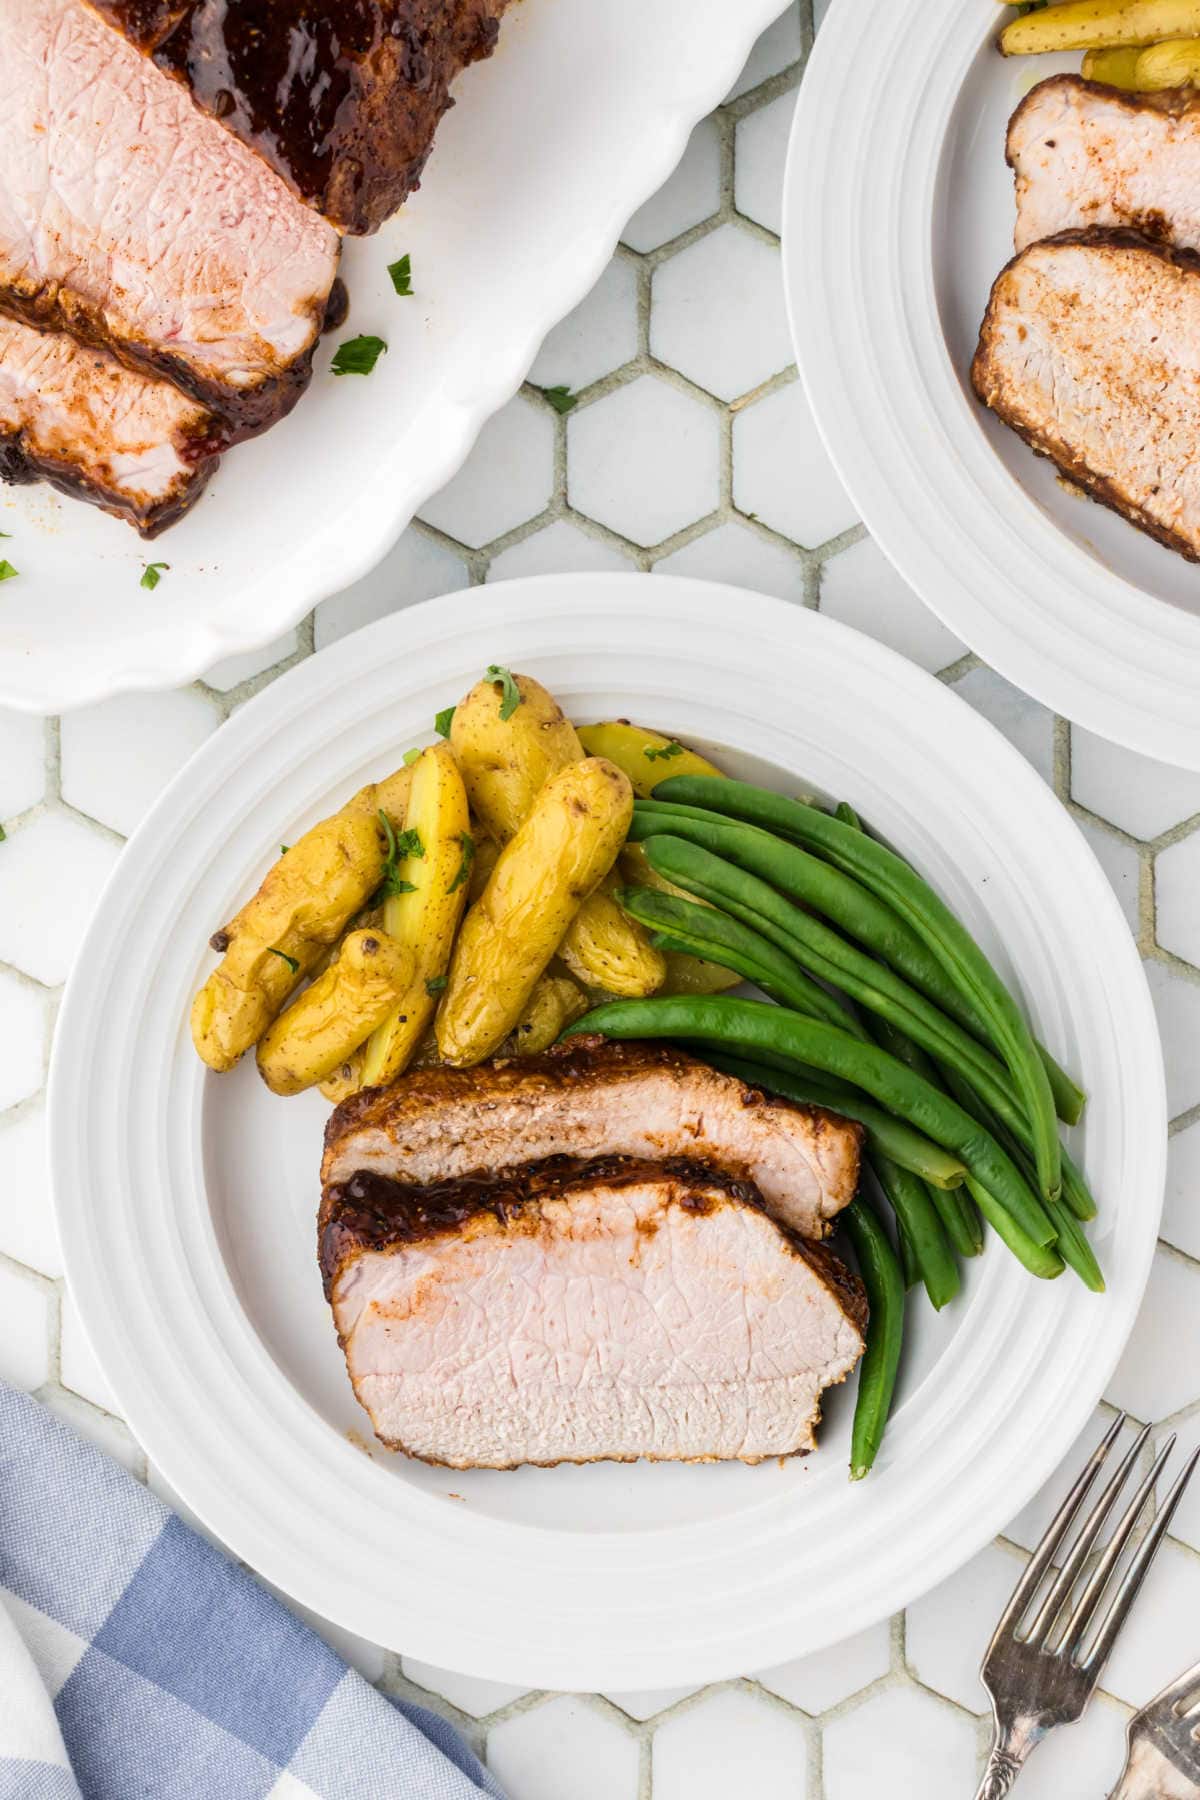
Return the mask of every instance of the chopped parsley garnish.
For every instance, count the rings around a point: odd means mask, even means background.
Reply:
[[[301,971],[299,961],[278,948],[268,947],[269,953],[275,955],[286,963],[293,974],[297,974]]]
[[[7,560],[0,560],[0,582],[14,578],[18,575],[18,570]]]
[[[397,295],[403,297],[412,296],[410,255],[406,253],[395,262],[389,265],[387,271]]]
[[[290,849],[290,846],[286,844],[280,844],[280,856],[286,855]]]
[[[170,565],[165,562],[153,562],[145,565],[139,586],[149,590],[154,590],[161,580],[162,572],[168,570]]]
[[[378,815],[385,836],[386,852],[381,881],[372,898],[373,905],[386,898],[416,891],[415,885],[399,877],[399,863],[409,857],[424,858],[425,851],[418,832],[414,829],[403,831],[398,837],[386,813],[379,808]]]
[[[486,672],[487,679],[497,684],[501,690],[501,702],[499,716],[502,722],[508,721],[521,703],[521,695],[516,679],[508,669],[499,665],[490,665]]]
[[[12,534],[4,531],[0,531],[0,539],[11,539]]]
[[[410,749],[405,752],[403,758],[403,764],[407,767],[413,765],[420,757],[423,753],[422,747],[417,746]]]
[[[5,842],[6,840],[6,833],[2,825],[0,825],[0,843]]]
[[[460,865],[453,881],[446,891],[448,895],[454,893],[468,880],[476,852],[476,846],[468,833],[462,833],[459,838],[462,854]]]
[[[417,828],[409,828],[395,838],[395,853],[397,861],[410,857],[424,859],[426,853]]]
[[[673,741],[662,747],[646,747],[643,752],[644,757],[648,760],[653,762],[659,760],[671,759],[683,753],[683,746],[677,742]]]
[[[439,977],[427,979],[425,983],[426,992],[431,998],[445,990],[448,984],[448,978],[445,974]]]
[[[352,374],[357,375],[369,375],[375,367],[380,355],[386,353],[388,346],[382,338],[372,335],[361,335],[343,343],[334,355],[331,365],[331,372],[337,376]]]
[[[577,405],[578,397],[570,392],[569,386],[564,385],[558,385],[539,389],[543,396],[556,412],[561,415],[565,415]]]
[[[439,736],[446,739],[450,737],[452,724],[456,711],[456,706],[450,706],[440,711],[435,715],[434,724],[435,729]]]

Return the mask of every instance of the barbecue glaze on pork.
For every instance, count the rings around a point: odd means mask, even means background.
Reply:
[[[300,197],[344,231],[361,234],[377,229],[417,187],[439,120],[451,104],[450,86],[463,67],[492,53],[504,0],[294,0],[90,0],[98,12],[190,93],[196,105],[269,163]]]
[[[264,162],[194,106],[186,94],[79,0],[4,0],[0,7],[0,312],[107,348],[128,364],[165,375],[222,418],[229,439],[263,429],[290,409],[308,382],[313,351],[334,289],[340,245],[336,232],[298,199]]]
[[[1200,558],[1200,255],[1155,244],[1131,232],[1094,230],[1063,233],[1027,248],[1010,262],[994,283],[972,368],[972,382],[980,399],[1081,489],[1187,559]]]
[[[365,1170],[418,1185],[458,1178],[484,1170],[495,1173],[554,1156],[688,1157],[755,1183],[773,1214],[805,1238],[822,1239],[857,1190],[861,1128],[826,1112],[776,1099],[669,1046],[576,1038],[549,1053],[461,1070],[442,1068],[411,1072],[391,1087],[357,1093],[334,1110],[326,1129],[322,1183],[335,1184]]]
[[[199,495],[216,464],[217,426],[205,409],[161,379],[127,369],[104,351],[87,348],[62,333],[40,331],[0,316],[0,478],[16,484],[45,479],[61,491],[89,501],[133,524],[147,538],[177,520]]]
[[[867,1310],[860,1285],[825,1248],[805,1243],[771,1219],[754,1189],[698,1165],[613,1159],[589,1162],[561,1159],[494,1180],[412,1187],[366,1173],[324,1190],[319,1255],[351,1382],[382,1443],[423,1459],[460,1468],[614,1460],[758,1460],[811,1449],[823,1389],[846,1378],[863,1352]]]
[[[1008,127],[1007,158],[1014,171],[1018,214],[1015,235],[1016,250],[1068,229],[1125,227],[1153,239],[1200,251],[1200,97],[1190,88],[1150,94],[1129,93],[1063,73],[1039,83],[1016,108]]]

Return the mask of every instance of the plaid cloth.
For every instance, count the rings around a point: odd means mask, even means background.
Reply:
[[[70,1432],[37,1403],[0,1384],[0,1800],[375,1800],[503,1800],[492,1778],[443,1719],[383,1697],[252,1579],[199,1537],[116,1464]]]

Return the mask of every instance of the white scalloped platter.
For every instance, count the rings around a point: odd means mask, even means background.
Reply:
[[[806,72],[791,139],[784,202],[784,267],[797,358],[822,436],[859,513],[889,558],[928,606],[984,659],[1035,698],[1099,734],[1167,762],[1200,770],[1200,570],[1057,481],[1056,471],[978,404],[967,374],[991,285],[1013,252],[1014,185],[1004,157],[1007,118],[1036,80],[1079,65],[1080,55],[1005,59],[994,47],[1002,12],[994,0],[922,0],[919,17],[889,0],[835,0]]]
[[[323,340],[311,386],[293,413],[267,435],[230,453],[191,514],[149,546],[128,526],[44,487],[0,488],[0,529],[11,534],[3,553],[21,572],[0,591],[0,703],[38,712],[61,712],[129,689],[180,686],[227,656],[265,644],[378,563],[425,500],[457,472],[483,424],[519,387],[547,333],[597,281],[626,222],[675,167],[693,125],[720,101],[784,0],[523,0],[508,7],[495,55],[463,73],[418,194],[373,238],[347,240],[342,269],[352,298],[348,324]],[[334,378],[328,368],[337,343],[356,333],[378,333],[390,346],[369,378]],[[386,267],[404,252],[411,256],[413,298],[396,298]],[[139,586],[151,557],[171,565],[156,590]]]
[[[176,779],[127,847],[78,956],[58,1028],[50,1089],[53,1184],[69,1282],[97,1355],[134,1430],[173,1489],[236,1554],[310,1608],[373,1641],[475,1675],[588,1691],[710,1681],[819,1649],[893,1611],[967,1560],[1026,1502],[1085,1424],[1132,1326],[1153,1250],[1164,1182],[1165,1112],[1161,1058],[1146,981],[1116,899],[1074,823],[1014,749],[947,689],[884,648],[813,612],[720,585],[654,576],[575,575],[505,583],[409,609],[341,642],[284,676],[224,725]],[[597,1465],[504,1473],[435,1470],[378,1449],[349,1387],[318,1277],[314,1242],[324,1102],[272,1098],[250,1063],[219,1079],[202,1069],[187,1035],[188,1000],[212,962],[205,942],[286,843],[366,780],[387,772],[494,659],[538,675],[577,721],[628,715],[703,746],[733,772],[850,801],[940,887],[1014,982],[1047,1044],[1084,1081],[1092,1101],[1072,1140],[1101,1202],[1093,1237],[1110,1285],[1099,1299],[1070,1277],[1038,1284],[995,1244],[969,1270],[963,1293],[941,1316],[913,1301],[899,1403],[874,1474],[853,1487],[846,1475],[852,1388],[834,1394],[816,1453],[755,1468]]]

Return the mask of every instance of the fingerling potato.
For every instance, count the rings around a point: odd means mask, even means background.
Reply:
[[[520,828],[545,783],[564,768],[583,759],[585,753],[574,728],[550,693],[529,675],[514,676],[520,702],[507,718],[502,718],[503,692],[501,683],[485,679],[475,685],[455,710],[449,741],[462,773],[473,812],[497,843],[504,846]]]
[[[190,1017],[194,1045],[207,1066],[226,1072],[259,1039],[286,1000],[378,887],[385,861],[385,837],[379,817],[364,812],[333,816],[315,826],[274,863],[254,896],[211,942],[224,956],[195,997]]]
[[[551,1047],[570,1023],[587,1011],[590,1003],[586,994],[570,977],[546,972],[537,980],[522,1014],[501,1046],[499,1054],[516,1057],[537,1054]]]
[[[257,1063],[262,1078],[275,1094],[293,1095],[326,1079],[351,1055],[389,1013],[411,984],[416,957],[412,946],[397,942],[385,932],[366,928],[349,934],[331,966],[276,1018],[258,1044]]]
[[[673,995],[717,993],[737,986],[742,978],[737,974],[715,963],[680,952],[659,953],[665,955],[665,975],[661,991]],[[619,860],[623,881],[634,886],[647,886],[697,904],[704,904],[660,875],[652,868],[641,844],[632,843],[625,846]]]
[[[580,727],[578,736],[587,754],[607,757],[627,774],[637,797],[649,798],[658,782],[675,775],[721,776],[723,772],[701,755],[656,731],[632,724],[625,719]]]
[[[616,878],[608,875],[580,909],[562,937],[558,952],[572,974],[585,985],[625,998],[643,997],[658,991],[667,975],[664,954],[653,946],[647,933],[624,913],[614,897]]]
[[[1141,52],[1137,47],[1090,50],[1084,56],[1081,68],[1082,75],[1086,79],[1127,90],[1137,90],[1137,65]]]
[[[1200,0],[1069,0],[1012,20],[1001,33],[1000,48],[1007,56],[1079,49],[1147,46],[1169,38],[1189,38],[1200,35]]]
[[[398,863],[396,890],[384,900],[384,931],[414,952],[410,981],[386,1019],[377,1022],[364,1051],[362,1070],[363,1085],[381,1085],[395,1079],[408,1066],[435,1013],[467,895],[475,848],[469,832],[469,810],[464,782],[450,744],[441,743],[426,749],[412,767],[412,780],[402,842],[412,844],[408,854]]]
[[[585,899],[612,866],[626,836],[632,814],[632,790],[627,777],[606,759],[590,758],[566,768],[545,783],[523,825],[502,851],[482,896],[468,912],[460,929],[436,1023],[438,1049],[445,1063],[467,1067],[494,1053],[520,1018],[533,989]]]
[[[1192,38],[1170,42],[1158,43],[1141,50],[1136,59],[1133,84],[1138,91],[1152,92],[1183,86],[1193,86],[1200,82],[1200,40]]]

